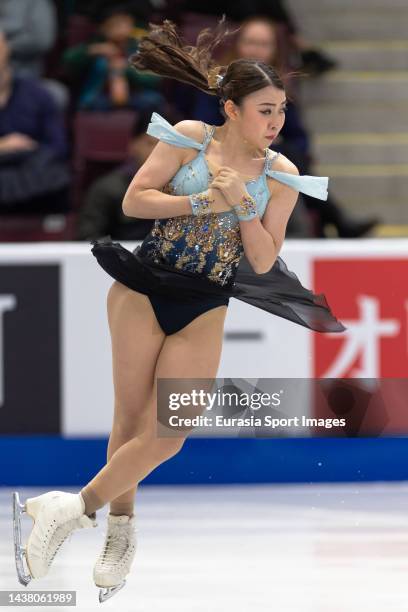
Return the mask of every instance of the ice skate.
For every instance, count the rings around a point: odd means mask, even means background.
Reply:
[[[80,495],[56,491],[52,491],[39,496],[27,499],[25,504],[21,504],[18,493],[13,493],[13,522],[15,557],[17,573],[19,582],[25,586],[34,578],[44,577],[47,573],[56,554],[67,537],[76,529],[97,526],[95,518],[91,518],[84,514],[85,505]],[[21,515],[25,512],[33,519],[34,524],[24,549],[21,539]]]
[[[126,515],[116,516],[108,514],[108,526],[104,545],[101,553],[95,565],[93,574],[95,585],[100,588],[99,593],[99,601],[102,602],[108,599],[124,587],[126,582],[125,578],[129,572],[136,550],[136,540],[135,517],[130,517]]]

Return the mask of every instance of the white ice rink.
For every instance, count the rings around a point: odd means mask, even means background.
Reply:
[[[98,512],[98,528],[75,531],[58,553],[47,577],[30,583],[27,590],[76,590],[77,607],[49,607],[41,609],[91,611],[105,609],[129,612],[358,612],[364,609],[373,612],[408,611],[408,483],[360,483],[356,484],[215,486],[177,487],[141,486],[137,496],[138,548],[132,571],[125,587],[111,599],[101,604],[92,579],[92,569],[104,539],[106,507]],[[16,579],[12,539],[11,489],[0,489],[0,585],[3,590],[25,590]],[[42,493],[47,489],[20,489],[20,500]],[[23,520],[25,540],[32,521],[25,514]],[[73,492],[80,490],[60,487]]]

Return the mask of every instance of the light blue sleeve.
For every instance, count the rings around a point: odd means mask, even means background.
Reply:
[[[204,145],[191,138],[184,135],[179,132],[166,120],[159,114],[153,111],[150,122],[147,128],[146,133],[157,138],[166,143],[179,147],[194,148],[202,151]]]
[[[267,170],[265,174],[287,185],[300,192],[322,200],[327,200],[328,196],[328,177],[322,177],[306,175],[297,175],[279,171]]]

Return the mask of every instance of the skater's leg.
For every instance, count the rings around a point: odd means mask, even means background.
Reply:
[[[53,491],[26,501],[26,510],[35,522],[27,542],[26,559],[31,577],[38,578],[46,574],[58,549],[73,530],[78,528],[96,526],[95,520],[88,517],[96,510],[130,490],[158,465],[177,452],[184,442],[184,438],[156,438],[156,378],[212,378],[216,376],[221,352],[223,326],[227,307],[220,306],[200,315],[178,333],[165,338],[155,365],[153,387],[139,387],[144,391],[143,402],[138,402],[138,397],[130,406],[131,410],[122,412],[119,420],[124,431],[134,426],[135,406],[140,409],[138,423],[135,429],[139,435],[121,446],[114,452],[109,462],[85,488],[85,500],[93,500],[94,508],[89,508],[82,495]],[[144,312],[143,327],[136,329],[136,341],[146,337],[146,326],[151,323],[149,340],[159,328],[149,303],[135,297],[134,306]],[[21,543],[16,529],[15,544],[16,561],[22,562]],[[127,362],[125,357],[121,363],[126,368]],[[21,575],[22,582],[27,578]],[[134,330],[128,329],[130,335]]]
[[[115,282],[110,289],[107,300],[108,320],[111,338],[114,394],[115,400],[113,422],[107,453],[108,462],[116,450],[137,435],[143,425],[142,416],[146,409],[146,405],[151,394],[157,357],[165,339],[165,335],[158,324],[147,297],[128,288],[121,283]],[[110,513],[118,515],[133,514],[134,501],[136,486],[110,502]]]
[[[119,283],[115,282],[108,293],[108,318],[112,333],[113,362],[115,393],[115,424],[113,430],[111,453],[143,429],[142,422],[151,393],[156,363],[165,336],[157,321],[148,297],[133,291]],[[90,489],[84,496],[55,491],[33,498],[28,499],[22,508],[33,518],[34,524],[27,543],[26,558],[31,577],[40,577],[46,574],[58,549],[74,529],[95,526],[96,522],[92,512],[87,511],[87,506],[100,507],[100,497]],[[16,530],[16,560],[22,581],[27,580],[24,575],[21,539],[18,531],[19,505],[15,502],[14,507]]]
[[[91,491],[94,496],[100,500],[100,507],[128,491],[147,476],[156,467],[177,453],[182,447],[185,437],[175,438],[157,438],[156,433],[156,388],[158,378],[214,378],[217,372],[221,355],[223,330],[227,306],[219,306],[199,316],[177,333],[167,336],[159,355],[155,370],[154,385],[148,402],[147,425],[141,434],[121,446],[112,456],[109,462],[84,488],[85,493]],[[99,507],[89,506],[87,513],[98,509]]]

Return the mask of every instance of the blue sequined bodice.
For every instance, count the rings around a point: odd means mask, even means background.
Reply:
[[[239,220],[233,210],[199,216],[185,215],[155,220],[153,227],[142,243],[139,251],[140,255],[151,258],[157,263],[164,263],[186,271],[204,275],[210,280],[225,286],[233,282],[238,264],[244,252],[241,238]],[[180,133],[160,115],[154,113],[146,132],[174,146],[194,148],[200,150],[194,159],[183,165],[161,191],[175,195],[189,195],[206,190],[212,177],[205,155],[206,149],[213,136],[215,126],[209,127],[204,124],[205,132],[204,141],[200,143]],[[266,174],[299,189],[298,184],[293,184],[294,179],[320,179],[324,177],[302,177],[272,170],[272,165],[279,154],[266,148],[264,170],[259,176],[246,182],[246,190],[255,199],[260,219],[263,215],[270,197]],[[312,187],[315,193],[318,186],[322,189],[323,185],[315,183]]]

